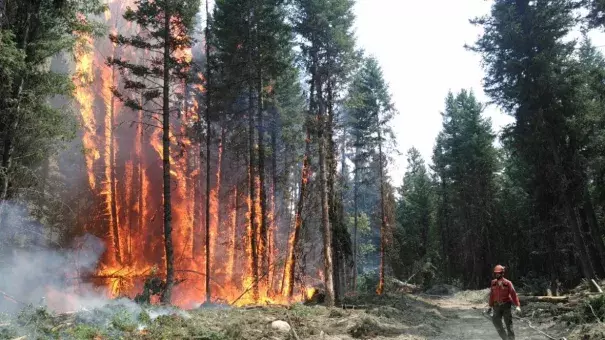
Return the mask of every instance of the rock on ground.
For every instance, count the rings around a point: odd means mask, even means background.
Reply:
[[[280,332],[286,333],[290,332],[291,328],[291,327],[287,322],[280,320],[276,320],[271,323],[271,328]]]

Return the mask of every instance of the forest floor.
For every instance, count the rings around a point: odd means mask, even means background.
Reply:
[[[449,316],[444,326],[440,335],[426,338],[433,340],[480,340],[499,339],[498,335],[491,321],[483,312],[486,307],[485,303],[481,304],[471,302],[455,297],[443,299],[434,300],[435,304],[443,309]],[[533,329],[524,321],[516,319],[513,324],[517,340],[547,340],[548,338]],[[555,323],[541,324],[538,328],[559,340],[563,334],[568,334],[569,330],[559,327],[555,330]]]
[[[225,306],[216,306],[185,311],[174,308],[155,306],[140,306],[129,300],[112,300],[105,307],[62,314],[53,314],[42,308],[26,308],[17,316],[0,315],[0,339],[94,339],[195,339],[218,340],[236,339],[257,340],[350,340],[354,339],[435,340],[488,340],[499,339],[490,320],[483,315],[486,291],[461,292],[444,296],[420,295],[393,293],[380,296],[360,296],[348,298],[345,305],[331,308],[298,304],[287,306],[252,306],[240,308]],[[578,314],[567,306],[548,304],[528,304],[520,316],[557,340],[565,336],[567,340],[588,340],[605,339],[605,326],[597,321],[585,326],[573,326],[577,323],[564,321],[564,310],[571,316]],[[547,340],[549,339],[520,320],[515,320],[516,340]]]

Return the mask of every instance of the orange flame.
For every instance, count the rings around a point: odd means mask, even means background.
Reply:
[[[161,277],[165,270],[162,224],[162,130],[155,128],[145,130],[155,121],[142,111],[130,112],[115,97],[109,87],[121,88],[121,79],[110,67],[104,66],[104,56],[99,51],[113,55],[118,48],[123,57],[144,62],[155,57],[154,52],[115,46],[105,37],[93,42],[92,36],[82,35],[76,49],[75,96],[82,120],[82,141],[87,152],[84,156],[88,184],[97,202],[87,222],[99,234],[104,236],[107,249],[95,273],[95,282],[111,297],[125,296],[132,297],[141,291],[144,280],[152,275],[152,268],[157,267],[157,274]],[[253,234],[249,213],[254,209],[256,214],[255,223],[260,224],[260,185],[258,175],[254,180],[256,191],[253,204],[247,197],[248,210],[246,218],[239,218],[237,207],[240,198],[244,197],[234,182],[226,175],[220,164],[230,159],[224,151],[225,143],[221,140],[218,149],[218,163],[215,186],[211,192],[211,223],[210,227],[212,266],[213,300],[232,303],[255,283],[261,286],[258,301],[250,292],[234,303],[238,306],[254,303],[287,303],[295,299],[302,300],[305,292],[301,290],[296,296],[274,296],[271,287],[276,275],[270,271],[268,280],[254,281],[252,274],[252,252],[249,241],[253,236],[260,246],[260,230]],[[196,97],[206,91],[202,84],[179,84],[172,87],[171,99],[180,99],[193,92],[190,108],[185,100],[180,105],[185,106],[184,117],[171,117],[170,149],[173,237],[175,256],[175,270],[177,279],[186,279],[186,284],[176,285],[172,302],[181,307],[189,307],[202,299],[204,284],[204,258],[193,246],[195,240],[199,240],[202,219],[197,220],[200,197],[195,197],[200,190],[199,145],[187,137],[200,109]],[[275,241],[278,229],[275,220],[275,201],[271,200],[268,214],[268,250],[258,248],[260,270],[263,257],[273,265],[277,251]],[[131,32],[139,28],[118,24],[124,4],[132,4],[133,0],[109,0],[109,10],[105,14],[106,21],[112,21],[109,27],[120,27]],[[175,52],[176,58],[185,62],[192,61],[191,48]],[[233,185],[234,189],[227,195],[228,202],[222,202],[221,185]],[[249,242],[239,241],[238,232],[245,230]],[[69,298],[54,294],[56,302],[70,302]],[[130,130],[129,124],[120,124],[137,120],[136,131]],[[175,31],[176,39],[189,39],[181,31]],[[172,18],[173,27],[177,28],[180,18]],[[203,84],[205,78],[201,73],[197,75]],[[118,261],[113,254],[122,255],[122,261]],[[225,222],[221,222],[221,212],[225,213]],[[245,245],[243,250],[238,250],[239,243]]]
[[[96,186],[96,179],[93,170],[93,166],[95,161],[100,158],[100,153],[98,152],[94,138],[96,129],[96,120],[93,111],[93,100],[94,96],[92,88],[90,86],[94,81],[93,62],[94,58],[93,45],[93,38],[89,35],[83,35],[76,46],[75,51],[76,67],[74,80],[75,86],[75,97],[80,106],[80,113],[83,125],[83,143],[85,150],[85,158],[89,185],[93,190]]]

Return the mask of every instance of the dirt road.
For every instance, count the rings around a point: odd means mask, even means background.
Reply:
[[[451,317],[443,328],[443,333],[439,336],[427,338],[433,340],[492,340],[499,339],[498,335],[490,320],[483,316],[481,312],[485,306],[471,304],[449,299],[442,299],[433,302],[446,310]],[[516,340],[549,340],[531,328],[525,323],[515,319],[514,327],[516,335]]]

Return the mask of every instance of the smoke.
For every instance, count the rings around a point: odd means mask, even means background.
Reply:
[[[5,203],[0,235],[0,312],[15,312],[28,305],[45,306],[54,311],[63,311],[84,308],[93,308],[107,303],[107,298],[91,285],[81,282],[81,278],[94,271],[105,248],[101,240],[89,234],[76,238],[68,249],[59,248],[53,239],[53,235],[42,225],[29,215],[28,210],[21,204]]]

